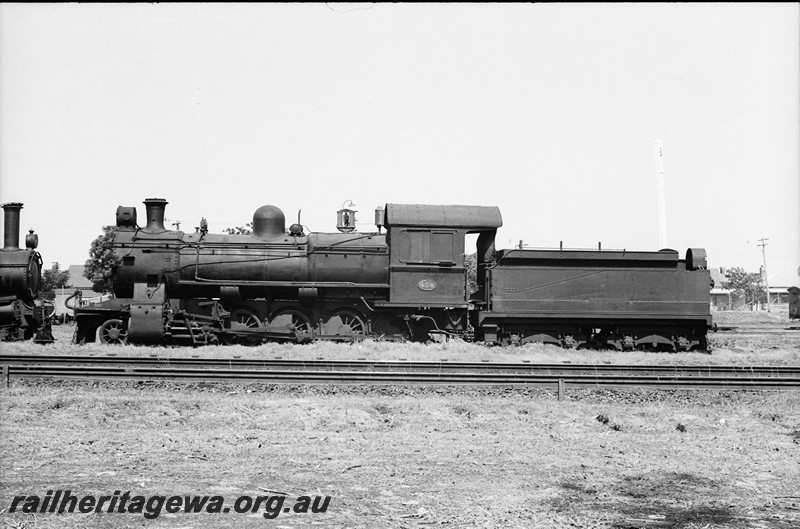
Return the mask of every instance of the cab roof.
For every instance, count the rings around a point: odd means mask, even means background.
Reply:
[[[400,226],[405,227],[441,227],[474,229],[478,230],[498,228],[502,226],[502,218],[498,206],[439,205],[407,204],[386,204],[385,213],[385,223],[386,227]]]

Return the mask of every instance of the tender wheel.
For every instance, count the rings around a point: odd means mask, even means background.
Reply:
[[[312,333],[312,327],[310,319],[305,313],[297,309],[282,309],[275,312],[270,319],[269,324],[269,329],[278,332],[286,332],[288,335],[294,333],[298,338],[311,337]]]
[[[325,324],[325,333],[329,335],[341,336],[366,335],[366,324],[360,315],[355,311],[348,309],[339,309],[332,313]]]
[[[101,342],[105,344],[127,344],[128,332],[126,324],[121,319],[112,319],[104,322],[99,329],[99,337]]]
[[[567,349],[582,349],[587,346],[588,341],[588,337],[581,333],[568,333],[564,334],[561,338],[562,346]]]

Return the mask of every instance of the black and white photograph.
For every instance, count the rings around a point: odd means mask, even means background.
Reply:
[[[752,3],[0,3],[0,200],[4,240],[0,255],[0,529],[113,528],[277,528],[788,529],[800,526],[800,4]]]

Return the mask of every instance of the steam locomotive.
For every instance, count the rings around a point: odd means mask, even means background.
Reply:
[[[12,341],[35,338],[38,343],[49,343],[53,341],[48,318],[47,303],[39,298],[41,282],[42,257],[36,250],[38,243],[38,236],[31,229],[25,238],[26,249],[19,248],[20,211],[23,207],[23,203],[7,203],[2,205],[4,212],[4,244],[0,252],[0,338],[4,341]]]
[[[113,248],[117,260],[112,275],[115,299],[75,309],[77,343],[99,340],[106,343],[173,344],[260,343],[264,341],[355,340],[367,337],[386,340],[439,341],[451,337],[494,344],[554,343],[561,346],[682,351],[707,349],[706,334],[711,325],[709,276],[704,249],[690,248],[681,260],[677,251],[575,250],[495,249],[495,236],[503,221],[498,207],[450,205],[387,204],[375,212],[377,232],[356,232],[353,210],[339,210],[338,233],[307,233],[299,222],[286,228],[285,214],[275,206],[261,206],[253,215],[252,234],[209,234],[205,218],[193,234],[164,228],[166,199],[145,199],[146,226],[138,227],[136,208],[119,206]],[[476,234],[477,292],[470,292],[465,256],[467,234]]]

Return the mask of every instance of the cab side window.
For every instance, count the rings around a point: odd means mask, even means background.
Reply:
[[[399,233],[398,242],[399,258],[400,262],[412,264],[436,264],[442,262],[455,262],[455,233],[451,231],[434,230],[418,230],[406,229]]]
[[[451,232],[437,232],[435,231],[431,233],[431,259],[434,263],[445,262],[455,262],[454,252],[455,250],[455,234]]]

